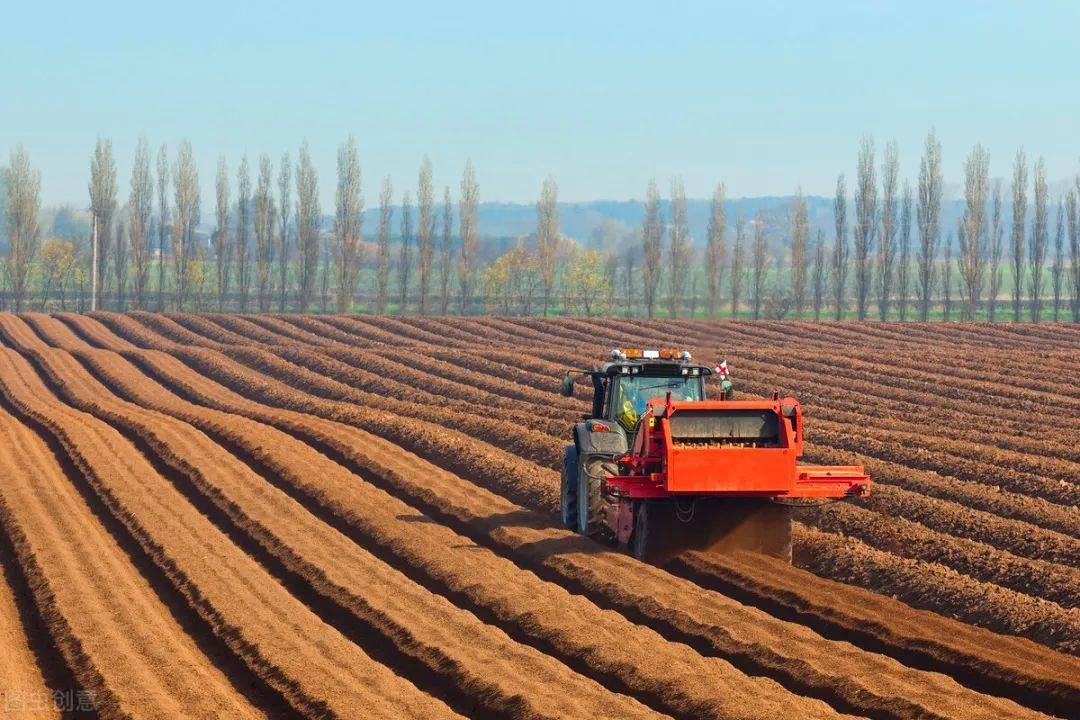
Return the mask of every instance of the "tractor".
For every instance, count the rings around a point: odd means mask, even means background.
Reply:
[[[736,549],[749,550],[791,560],[793,508],[865,496],[870,492],[870,479],[861,466],[815,466],[798,464],[804,445],[803,415],[799,400],[774,393],[772,398],[736,400],[726,362],[715,368],[694,362],[688,350],[622,348],[613,350],[609,359],[593,370],[567,370],[562,382],[561,395],[573,397],[576,377],[590,377],[593,391],[591,410],[572,425],[572,441],[565,446],[561,483],[562,522],[571,530],[628,548],[637,559],[660,564],[687,550],[719,552]],[[720,380],[713,398],[708,398],[707,378]]]

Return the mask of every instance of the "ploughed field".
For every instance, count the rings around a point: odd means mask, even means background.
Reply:
[[[1000,718],[1080,715],[1080,386],[1080,327],[781,323],[101,313],[0,316],[0,716],[200,717],[755,718]],[[810,462],[866,465],[875,483],[871,498],[798,512],[794,566],[750,555],[720,557],[687,553],[660,569],[562,529],[558,521],[558,468],[570,424],[587,403],[556,393],[563,369],[592,366],[618,346],[687,347],[701,361],[728,359],[740,394],[795,394],[805,405]]]

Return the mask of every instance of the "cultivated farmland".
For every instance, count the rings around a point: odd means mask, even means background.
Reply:
[[[100,717],[825,718],[1008,718],[1077,715],[1080,699],[1080,432],[1080,329],[1070,326],[760,323],[559,319],[101,313],[90,315],[0,314],[0,633],[0,686],[9,705],[56,691],[78,691]],[[588,367],[621,345],[687,347],[703,361],[728,359],[740,394],[792,393],[804,402],[810,462],[865,465],[875,483],[869,499],[799,511],[794,536],[794,566],[757,556],[687,553],[659,569],[562,528],[557,516],[562,445],[587,401],[558,395],[558,378],[567,367]]]

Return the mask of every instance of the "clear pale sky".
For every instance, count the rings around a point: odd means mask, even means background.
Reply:
[[[0,159],[21,141],[43,175],[43,202],[86,205],[90,154],[98,134],[113,138],[122,194],[126,199],[135,142],[144,133],[153,146],[191,139],[198,160],[207,214],[218,154],[225,154],[233,174],[241,155],[268,151],[275,160],[307,137],[319,172],[324,211],[332,211],[336,146],[352,133],[359,144],[367,205],[374,204],[381,177],[391,174],[398,189],[415,188],[417,168],[425,152],[433,159],[437,188],[449,183],[455,193],[465,159],[475,162],[483,200],[533,201],[545,176],[555,175],[564,200],[640,198],[653,175],[666,193],[668,177],[681,173],[689,196],[706,197],[721,178],[732,196],[790,194],[798,183],[812,194],[831,194],[839,171],[853,176],[857,143],[863,133],[900,143],[902,175],[914,178],[923,137],[932,124],[943,142],[947,181],[960,181],[963,157],[977,140],[990,149],[993,176],[1007,176],[1016,146],[1046,158],[1050,180],[1069,178],[1080,168],[1080,2],[517,2],[411,3],[137,2],[20,0],[6,4],[0,46]]]

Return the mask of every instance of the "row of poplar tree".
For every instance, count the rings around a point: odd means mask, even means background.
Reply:
[[[300,147],[295,169],[288,153],[275,166],[268,155],[262,154],[254,174],[245,155],[237,168],[235,197],[225,158],[220,158],[215,179],[214,228],[207,241],[196,232],[203,218],[198,171],[189,141],[182,142],[172,160],[165,145],[158,150],[155,163],[145,138],[138,142],[127,201],[121,203],[111,141],[99,138],[90,162],[90,210],[97,240],[97,272],[103,297],[108,297],[113,309],[199,310],[211,308],[258,312],[320,309],[353,310],[361,269],[365,265],[360,163],[355,141],[351,138],[339,148],[334,218],[329,232],[323,226],[317,175],[306,142]],[[390,270],[394,264],[402,304],[416,292],[419,312],[449,312],[452,296],[467,300],[474,297],[477,272],[479,189],[471,162],[467,162],[461,181],[457,229],[452,226],[453,208],[449,186],[440,205],[435,204],[431,162],[425,158],[420,170],[415,214],[409,192],[401,200],[402,238],[392,259],[393,190],[389,177],[382,183],[374,265],[374,312],[385,312],[391,300]],[[50,292],[65,297],[77,283],[81,297],[92,271],[79,265],[83,252],[72,242],[49,242],[40,248],[40,174],[32,168],[24,147],[14,149],[5,177],[9,250],[4,269],[12,307],[19,311],[28,301],[33,280],[38,279],[43,298]]]
[[[673,178],[666,219],[656,182],[648,184],[642,226],[614,250],[584,250],[561,234],[557,184],[550,177],[541,186],[535,234],[479,269],[478,186],[471,162],[462,174],[456,224],[449,186],[436,202],[429,159],[419,169],[415,203],[408,191],[400,199],[398,242],[391,244],[396,203],[389,177],[381,184],[373,251],[365,253],[360,162],[352,137],[339,147],[333,227],[323,228],[316,173],[306,143],[300,147],[295,170],[289,153],[275,163],[263,153],[254,172],[244,156],[233,179],[222,157],[215,178],[214,229],[207,240],[195,232],[202,219],[199,178],[190,143],[183,141],[172,159],[163,145],[153,159],[146,140],[138,141],[127,201],[121,203],[111,142],[100,138],[90,161],[90,207],[98,238],[98,275],[113,308],[267,311],[356,310],[361,270],[367,268],[366,311],[468,312],[605,314],[622,304],[627,315],[714,316],[912,319],[951,318],[956,306],[962,319],[1001,319],[1005,289],[1013,320],[1068,316],[1080,322],[1080,229],[1077,216],[1080,179],[1058,200],[1053,230],[1044,161],[1040,158],[1030,167],[1023,150],[1016,152],[1009,198],[1003,198],[1002,181],[989,181],[989,154],[977,144],[964,161],[964,211],[955,228],[941,228],[943,179],[940,143],[932,130],[927,136],[914,191],[906,181],[901,188],[896,143],[886,144],[879,167],[872,137],[860,142],[854,197],[849,199],[844,174],[839,175],[833,205],[834,232],[810,234],[807,199],[798,190],[781,228],[760,215],[748,220],[740,210],[730,230],[724,184],[714,190],[703,252],[698,256],[689,229],[682,180]],[[39,250],[40,179],[20,145],[6,171],[8,253],[4,277],[14,309],[22,309],[36,278],[43,299],[58,293],[62,304],[76,282],[83,298],[88,272],[74,244],[49,239]]]
[[[702,263],[706,284],[706,311],[715,317],[724,302],[730,302],[730,316],[737,316],[745,300],[750,317],[844,317],[911,320],[950,319],[956,310],[963,320],[1001,320],[1003,294],[1015,320],[1061,319],[1066,312],[1074,322],[1080,321],[1080,224],[1077,219],[1080,178],[1056,203],[1056,224],[1051,231],[1049,196],[1044,159],[1038,158],[1031,169],[1023,149],[1016,151],[1011,184],[1011,203],[1006,207],[1001,181],[989,181],[989,153],[978,143],[964,161],[963,212],[955,228],[942,228],[942,149],[933,130],[927,136],[914,192],[907,181],[900,188],[898,151],[895,143],[886,144],[878,173],[874,140],[865,136],[859,146],[856,183],[850,210],[845,174],[838,176],[833,204],[834,229],[830,239],[822,229],[811,240],[807,200],[798,190],[787,215],[783,258],[770,254],[770,228],[762,214],[748,221],[740,210],[730,240],[724,185],[719,183],[713,196]],[[649,184],[641,237],[643,301],[651,318],[667,289],[668,314],[677,317],[688,302],[685,297],[695,255],[687,224],[685,194],[679,179],[673,181],[666,224],[656,183]],[[633,262],[623,267],[624,280],[631,278]]]

